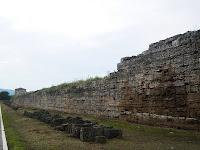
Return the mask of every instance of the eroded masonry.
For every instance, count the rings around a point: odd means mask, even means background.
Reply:
[[[137,56],[128,57],[122,58],[117,67],[119,71],[111,73],[111,74],[101,79],[96,79],[87,81],[68,84],[32,92],[13,98],[13,106],[30,107],[62,111],[69,113],[84,114],[89,114],[99,116],[116,117],[139,123],[157,125],[194,129],[199,129],[200,121],[200,30],[197,31],[187,32],[158,42],[150,45],[148,50]]]

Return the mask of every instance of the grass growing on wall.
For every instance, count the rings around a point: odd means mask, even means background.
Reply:
[[[51,88],[45,88],[40,91],[44,91],[47,92],[51,94],[57,93],[62,90],[65,89],[73,89],[79,91],[79,92],[74,91],[70,91],[76,93],[80,93],[80,88],[77,88],[81,85],[86,85],[91,83],[92,82],[98,81],[102,79],[104,78],[102,78],[97,76],[95,77],[91,77],[85,80],[79,80],[69,83],[65,83],[55,86],[49,87]]]
[[[104,79],[108,78],[108,76],[103,77],[99,77],[98,76],[94,77],[91,77],[85,80],[79,80],[67,83],[59,84],[61,85],[53,86],[48,88],[44,88],[40,90],[28,92],[26,94],[17,96],[16,95],[12,96],[11,101],[16,98],[19,97],[25,97],[30,94],[30,95],[34,93],[39,93],[37,94],[41,93],[40,94],[44,92],[45,92],[51,95],[59,94],[64,91],[68,91],[69,95],[74,96],[82,96],[81,92],[83,92],[81,86],[81,85],[85,86],[87,85],[91,85],[92,82],[97,82]]]

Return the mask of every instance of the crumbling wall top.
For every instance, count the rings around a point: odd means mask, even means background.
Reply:
[[[149,49],[142,54],[147,54],[156,52],[164,50],[168,48],[176,47],[179,46],[187,44],[190,44],[200,39],[200,30],[196,31],[189,31],[183,34],[179,34],[172,37],[168,38],[164,40],[158,41],[160,42],[153,43],[149,45]]]

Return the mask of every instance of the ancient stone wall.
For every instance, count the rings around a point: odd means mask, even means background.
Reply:
[[[68,113],[87,114],[124,118],[134,122],[157,125],[163,125],[186,128],[199,129],[200,113],[200,30],[198,31],[188,32],[151,44],[148,50],[137,56],[128,57],[122,58],[120,63],[117,65],[118,71],[111,74],[101,79],[84,82],[70,86],[64,86],[61,88],[53,88],[37,91],[13,98],[13,105],[25,107],[33,107],[45,109],[51,109],[60,111],[64,111]]]

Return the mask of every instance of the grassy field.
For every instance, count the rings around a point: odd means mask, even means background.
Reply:
[[[68,137],[64,132],[56,131],[51,127],[43,123],[36,120],[25,117],[19,112],[17,112],[6,106],[2,105],[3,116],[8,144],[10,150],[73,150],[134,150],[195,150],[200,150],[200,132],[177,130],[173,129],[161,128],[139,125],[128,123],[124,121],[112,120],[101,119],[97,119],[93,117],[81,116],[88,119],[94,120],[101,124],[110,125],[123,130],[123,139],[114,139],[110,140],[105,144],[99,144],[82,142],[78,139]]]
[[[17,130],[14,130],[18,128],[18,127],[19,126],[14,123],[13,122],[14,118],[13,117],[15,116],[10,116],[13,114],[11,113],[7,113],[5,108],[3,104],[2,110],[4,125],[4,126],[6,133],[7,142],[9,146],[9,150],[21,150],[25,149],[25,140],[24,142],[23,137],[21,137]]]

